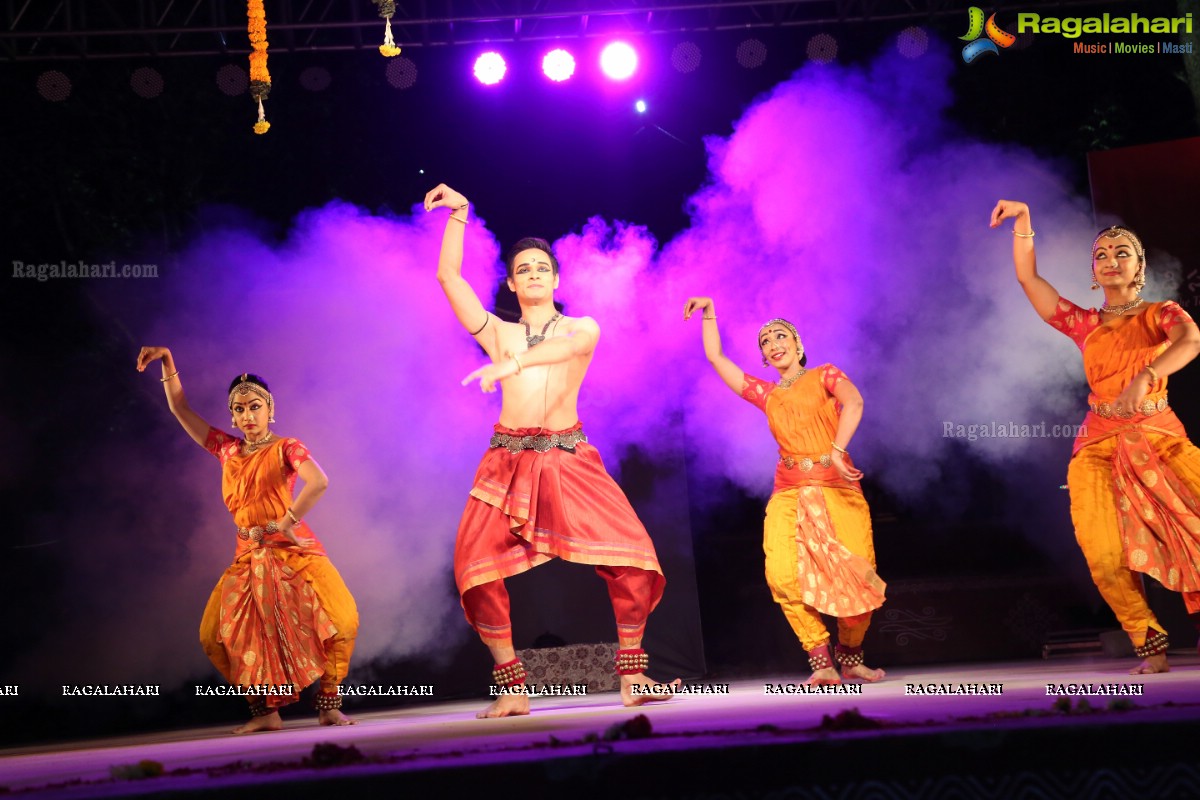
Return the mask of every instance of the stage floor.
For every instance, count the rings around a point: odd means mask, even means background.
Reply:
[[[953,774],[984,749],[1000,758],[1026,733],[1039,732],[1019,746],[1034,773],[1040,752],[1073,741],[1102,761],[1103,742],[1144,742],[1127,752],[1137,767],[1152,768],[1158,761],[1145,755],[1144,725],[1170,737],[1188,735],[1194,753],[1200,722],[1200,657],[1173,653],[1170,674],[1127,676],[1133,660],[1066,658],[1043,661],[893,669],[881,683],[861,686],[861,694],[779,694],[798,683],[798,676],[742,680],[728,685],[728,693],[689,694],[637,709],[623,708],[617,693],[534,699],[532,716],[492,720],[473,718],[487,700],[435,703],[389,711],[353,712],[358,725],[342,728],[319,728],[310,709],[286,709],[284,731],[238,736],[216,727],[0,750],[0,788],[25,796],[70,798],[201,794],[299,797],[333,788],[326,781],[348,782],[370,792],[455,783],[478,784],[507,774],[526,783],[522,796],[543,796],[528,785],[532,779],[562,788],[544,796],[564,796],[567,787],[625,781],[650,769],[648,759],[688,770],[687,781],[651,780],[654,790],[623,792],[622,796],[728,797],[740,785],[743,797],[781,786],[754,765],[767,749],[792,761],[789,769],[827,778],[846,788],[869,762],[877,769],[879,751],[896,760],[888,774],[871,778],[890,788],[875,794],[834,793],[827,796],[944,796],[906,793],[903,784]],[[363,761],[315,768],[303,764],[320,742],[358,748]],[[1142,686],[1141,696],[1125,694],[1069,697],[1069,713],[1047,692],[1072,683],[1103,691]],[[113,780],[109,768],[146,761],[160,762],[167,774],[141,780]],[[653,732],[645,738],[606,740],[604,732],[641,714],[647,716]],[[722,763],[742,769],[740,782],[720,787],[702,776]],[[937,754],[936,763],[903,763],[910,745],[914,753]],[[855,759],[825,760],[847,753],[845,743],[854,742]],[[719,691],[722,682],[710,679],[693,685]],[[1073,761],[1084,772],[1095,771],[1084,758]],[[1190,773],[1171,785],[1187,789]],[[837,715],[854,708],[862,715]]]

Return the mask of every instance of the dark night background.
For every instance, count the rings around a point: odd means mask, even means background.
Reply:
[[[819,31],[836,37],[840,64],[867,64],[909,24],[918,24],[956,58],[965,13],[927,19],[689,33],[705,54],[699,70],[684,75],[671,68],[667,54],[684,33],[650,38],[652,76],[615,89],[580,75],[566,87],[521,75],[544,43],[507,44],[511,73],[499,90],[483,90],[466,75],[475,47],[404,47],[419,71],[415,85],[401,91],[388,83],[385,61],[373,47],[339,53],[271,52],[270,133],[253,135],[254,110],[248,96],[225,96],[213,78],[223,65],[245,65],[244,49],[231,56],[6,62],[0,72],[5,105],[0,181],[6,193],[4,262],[137,260],[171,270],[175,253],[234,219],[269,241],[284,241],[298,214],[338,199],[383,216],[405,214],[438,181],[464,190],[502,244],[532,232],[553,241],[579,229],[591,215],[643,224],[659,242],[668,242],[691,223],[685,203],[709,177],[704,137],[725,137],[748,105],[805,64],[805,43]],[[0,658],[0,682],[19,685],[18,650],[52,639],[65,620],[109,611],[63,567],[62,546],[87,548],[88,530],[55,530],[67,508],[80,518],[118,501],[81,453],[110,452],[115,467],[137,455],[129,440],[170,440],[181,435],[156,394],[131,369],[142,332],[138,318],[115,316],[92,281],[23,281],[0,276],[0,375],[0,502],[10,518],[0,577],[10,602],[10,646]],[[1018,522],[996,487],[1001,467],[973,459],[964,446],[956,461],[955,510],[910,503],[867,481],[880,571],[889,582],[889,620],[880,612],[866,646],[882,665],[1038,657],[1049,638],[1118,627],[1092,587],[1072,539],[1065,495]],[[1083,57],[1040,39],[952,70],[946,124],[968,137],[1028,150],[1058,166],[1067,193],[1091,196],[1088,155],[1200,136],[1200,110],[1182,57]],[[704,675],[719,678],[804,671],[804,657],[764,585],[759,544],[763,500],[727,481],[718,492],[687,492],[701,480],[683,456],[665,466],[634,450],[625,453],[621,481],[644,516],[661,485],[687,500],[679,535],[692,538]],[[224,721],[237,712],[174,692],[144,707],[99,701],[87,706],[23,692],[13,711],[55,710],[53,722],[26,712],[27,725],[6,727],[2,741],[18,742]],[[466,696],[488,665],[483,649],[457,629],[444,653],[359,662],[363,682],[438,683],[444,696]],[[1125,13],[1172,16],[1197,9],[1195,1],[1074,5],[1060,14]],[[1190,430],[1198,429],[1196,365],[1173,382],[1173,405]],[[1179,645],[1193,637],[1176,596],[1152,590],[1152,600]],[[1173,251],[1183,262],[1180,298],[1194,314],[1200,285],[1194,251]],[[1181,215],[1163,226],[1196,230],[1195,183],[1167,195]],[[38,94],[37,79],[48,69],[62,70],[73,85],[68,99],[53,103]],[[143,65],[160,71],[166,88],[147,100],[130,90],[130,74]],[[756,70],[739,67],[732,53],[750,35],[767,45],[767,60]],[[949,638],[935,619],[965,607],[975,621]],[[322,91],[304,89],[300,75],[310,67],[324,67],[332,80]],[[1043,534],[1066,541],[1059,561],[1030,541]],[[1058,440],[1045,451],[1064,475],[1070,446]],[[133,525],[124,533],[132,547],[145,548],[150,534]],[[636,96],[650,101],[647,117],[630,110]],[[166,303],[142,286],[138,303]],[[401,323],[409,310],[398,294],[393,313]]]

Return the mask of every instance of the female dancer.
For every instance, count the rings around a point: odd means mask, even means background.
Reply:
[[[885,671],[866,667],[861,646],[873,610],[883,605],[885,585],[875,573],[870,513],[858,482],[863,475],[849,460],[848,447],[862,417],[863,401],[859,391],[839,369],[828,363],[810,371],[796,327],[783,319],[773,319],[760,328],[757,341],[765,363],[778,369],[780,381],[773,384],[748,375],[723,354],[713,299],[693,296],[685,304],[684,319],[702,311],[702,335],[706,356],[724,382],[735,392],[764,411],[779,448],[774,491],[767,507],[763,534],[767,583],[807,653],[813,674],[808,683],[823,685],[841,681],[828,647],[830,637],[820,615],[837,616],[839,641],[834,654],[846,677],[872,682],[884,677]]]
[[[348,725],[354,722],[341,713],[340,683],[346,676],[358,625],[358,613],[352,596],[303,517],[315,504],[329,483],[325,474],[299,440],[277,437],[268,426],[274,422],[274,400],[264,380],[246,373],[233,380],[227,397],[233,423],[245,435],[241,440],[212,427],[189,407],[172,354],[164,347],[142,347],[136,364],[139,372],[158,359],[162,361],[162,381],[170,409],[189,436],[221,461],[223,498],[233,516],[237,536],[235,558],[211,594],[200,625],[200,640],[208,657],[229,682],[248,695],[252,719],[234,733],[281,729],[279,707],[296,701],[298,692],[319,679],[321,688],[315,700],[321,725]],[[305,482],[301,493],[292,499],[297,476]]]
[[[1139,573],[1148,574],[1168,588],[1182,593],[1193,620],[1200,620],[1200,525],[1197,502],[1200,492],[1200,455],[1167,402],[1166,379],[1200,354],[1200,332],[1188,314],[1175,302],[1146,303],[1139,295],[1145,281],[1145,255],[1141,241],[1131,230],[1114,226],[1101,231],[1092,244],[1091,287],[1104,289],[1105,304],[1087,311],[1065,299],[1037,271],[1029,207],[1023,202],[1000,200],[991,213],[991,228],[1013,218],[1013,255],[1018,279],[1037,314],[1080,346],[1090,390],[1089,410],[1076,441],[1067,477],[1076,536],[1098,588],[1143,660],[1130,674],[1167,672],[1167,635],[1147,605]]]

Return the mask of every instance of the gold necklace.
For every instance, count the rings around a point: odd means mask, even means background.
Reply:
[[[1100,312],[1116,315],[1121,315],[1143,303],[1144,299],[1139,296],[1132,301],[1118,306],[1109,306],[1107,303],[1100,308]]]
[[[781,379],[778,385],[779,387],[785,389],[791,386],[795,381],[806,373],[807,369],[802,367],[798,372],[789,378]]]
[[[261,439],[254,441],[247,439],[243,439],[245,447],[247,453],[253,453],[262,446],[270,442],[274,439],[274,434],[269,430]]]

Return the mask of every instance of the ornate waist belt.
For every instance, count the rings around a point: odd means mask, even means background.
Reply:
[[[1156,401],[1148,398],[1142,401],[1136,411],[1117,412],[1111,402],[1089,403],[1089,409],[1094,413],[1103,418],[1121,418],[1125,419],[1132,418],[1138,412],[1146,416],[1165,410],[1169,407],[1167,397],[1165,396]]]
[[[256,526],[249,528],[238,528],[238,537],[244,540],[257,542],[261,542],[265,534],[275,533],[279,531],[278,523],[272,519],[266,526]]]
[[[551,449],[558,448],[572,453],[578,443],[587,442],[587,436],[580,429],[572,432],[521,436],[517,436],[501,433],[496,433],[491,437],[489,447],[494,448],[503,447],[513,454],[529,449],[541,453],[547,452]]]
[[[816,466],[827,468],[832,467],[832,460],[830,455],[826,453],[819,456],[816,461],[808,457],[803,457],[797,458],[789,455],[780,457],[779,462],[787,469],[798,469],[803,472],[807,472],[812,470]]]

